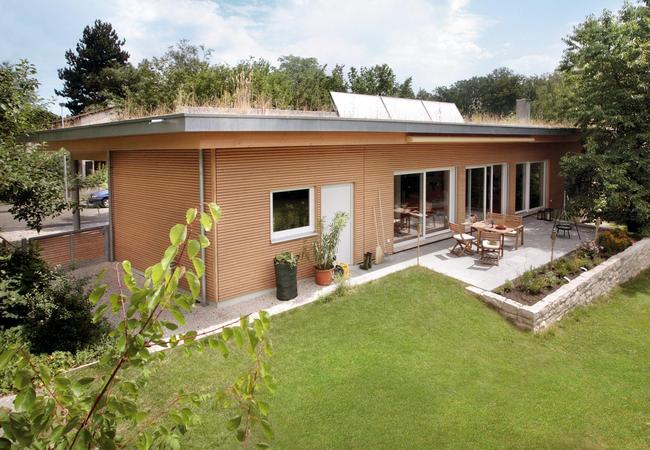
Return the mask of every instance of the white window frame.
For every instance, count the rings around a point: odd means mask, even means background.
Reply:
[[[449,222],[455,222],[456,218],[456,166],[438,167],[415,170],[393,171],[393,181],[395,176],[404,175],[420,174],[423,178],[421,178],[420,194],[421,202],[421,209],[426,197],[426,175],[428,172],[449,171],[449,214],[448,218]],[[416,246],[418,241],[415,238],[400,242],[394,242],[394,250],[399,251]],[[434,239],[440,236],[444,236],[448,234],[450,230],[439,230],[428,234],[423,226],[424,229],[421,236],[423,240]],[[394,239],[394,235],[391,239]]]
[[[548,165],[546,160],[534,160],[532,161],[523,161],[515,163],[515,206],[516,204],[516,195],[518,187],[516,181],[516,172],[518,164],[524,165],[524,180],[523,205],[524,209],[514,211],[517,214],[523,214],[532,213],[544,208],[546,207],[547,193],[547,189]],[[542,185],[542,194],[541,205],[530,209],[530,165],[534,163],[541,163],[543,168]]]
[[[484,169],[484,192],[483,207],[484,217],[487,217],[487,214],[492,212],[493,191],[491,188],[488,196],[487,194],[488,182],[486,174],[488,167],[492,167],[490,178],[489,185],[493,187],[493,182],[494,166],[502,166],[501,197],[501,209],[503,212],[507,211],[508,189],[508,163],[504,162],[495,163],[472,165],[465,166],[465,175],[468,169]],[[467,202],[467,196],[472,194],[466,191],[465,196],[465,207]],[[486,207],[489,200],[490,208]],[[468,214],[466,210],[466,215]]]
[[[284,189],[278,189],[270,192],[270,220],[271,242],[274,243],[298,239],[314,235],[315,233],[315,205],[314,186],[303,186],[301,187],[295,187]],[[273,195],[276,193],[294,191],[299,190],[309,190],[309,225],[302,227],[279,231],[274,231],[273,223],[274,215]]]

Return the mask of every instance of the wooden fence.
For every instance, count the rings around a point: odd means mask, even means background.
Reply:
[[[85,265],[109,260],[108,259],[109,251],[109,226],[102,226],[83,229],[78,231],[69,231],[41,236],[30,238],[29,241],[37,245],[44,260],[50,265],[73,266]]]

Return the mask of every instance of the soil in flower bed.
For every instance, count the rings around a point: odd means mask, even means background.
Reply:
[[[631,245],[633,240],[622,230],[604,231],[599,237],[597,244],[592,241],[583,243],[579,249],[536,269],[530,269],[514,280],[509,280],[501,286],[495,290],[495,292],[519,303],[525,305],[533,305],[563,285],[574,279],[584,272],[590,270],[610,257],[618,253]]]

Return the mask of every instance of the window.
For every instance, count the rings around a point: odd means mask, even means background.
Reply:
[[[280,241],[298,238],[310,234],[314,232],[314,213],[313,188],[303,188],[297,189],[275,191],[271,193],[271,241]]]
[[[515,208],[517,212],[529,211],[538,208],[543,207],[545,203],[545,162],[541,161],[533,162],[518,163],[516,167],[516,181]]]
[[[474,216],[479,219],[484,219],[489,212],[500,213],[503,209],[505,205],[503,204],[505,197],[503,193],[506,189],[504,173],[504,164],[488,165],[466,168],[466,213],[468,218]]]

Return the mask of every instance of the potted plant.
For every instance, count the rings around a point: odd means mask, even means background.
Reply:
[[[276,296],[278,300],[291,300],[297,296],[297,269],[298,257],[288,250],[275,256],[274,261],[276,285]]]
[[[335,257],[335,252],[339,242],[341,232],[348,222],[348,214],[343,212],[337,212],[334,216],[327,230],[324,230],[322,218],[318,220],[318,237],[313,243],[312,250],[313,260],[315,264],[315,280],[318,285],[326,286],[332,283]]]

